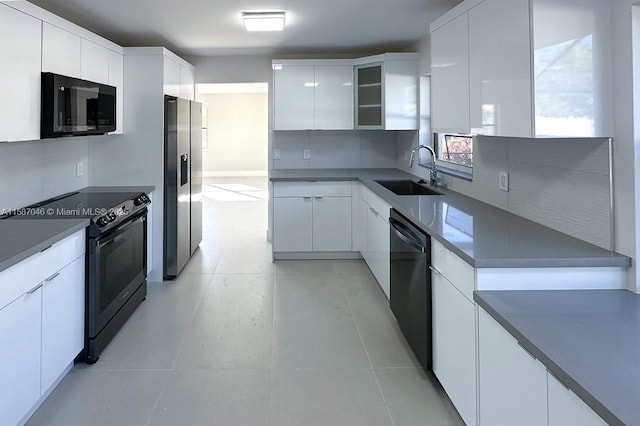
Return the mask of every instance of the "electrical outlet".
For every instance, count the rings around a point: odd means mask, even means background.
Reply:
[[[503,171],[499,171],[499,189],[504,191],[508,191],[509,189],[509,176],[508,172]]]
[[[83,175],[84,173],[84,167],[83,162],[77,162],[76,165],[76,176],[79,177]]]
[[[273,154],[273,159],[275,160],[279,160],[281,158],[280,155],[280,149],[274,149]]]
[[[309,160],[311,155],[310,150],[311,149],[305,149],[303,152],[303,159],[305,160]]]

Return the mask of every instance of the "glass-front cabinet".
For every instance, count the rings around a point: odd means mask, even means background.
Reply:
[[[407,130],[415,130],[419,129],[418,108],[418,72],[417,53],[387,53],[383,54],[354,60],[356,85],[355,95],[356,101],[356,129]]]
[[[376,128],[382,128],[383,124],[383,82],[382,80],[383,64],[375,64],[371,65],[361,66],[356,68],[357,80],[357,124],[358,128],[363,128],[367,127]]]

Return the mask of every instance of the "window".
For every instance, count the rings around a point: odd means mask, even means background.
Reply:
[[[442,133],[438,134],[434,134],[434,144],[437,157],[436,165],[438,170],[464,178],[471,178],[472,174],[473,160],[473,137],[469,135],[453,134],[447,134]]]

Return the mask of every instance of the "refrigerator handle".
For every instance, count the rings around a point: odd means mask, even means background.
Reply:
[[[189,158],[188,154],[183,154],[180,158],[180,186],[182,186],[188,183],[189,181]]]

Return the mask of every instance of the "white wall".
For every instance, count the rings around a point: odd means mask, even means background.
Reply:
[[[223,93],[219,94],[198,94],[198,99],[208,111],[208,149],[203,152],[203,170],[206,176],[239,175],[267,175],[268,141],[268,93]]]

